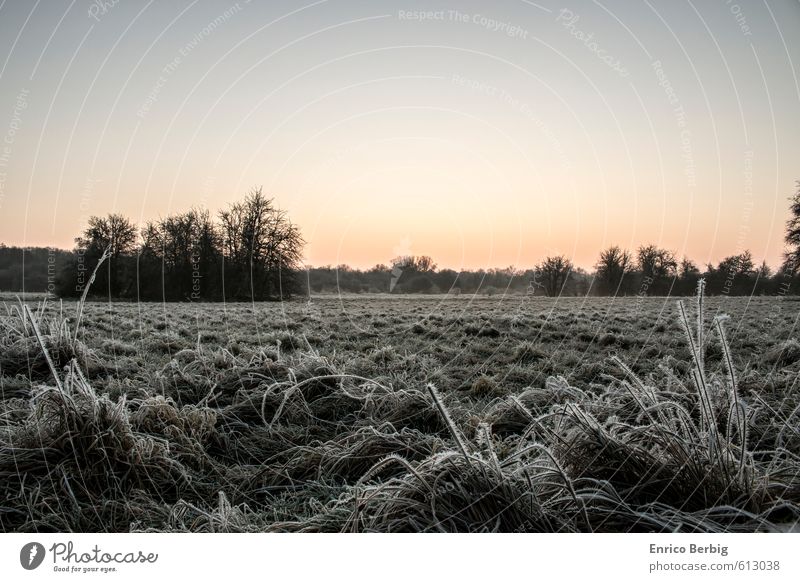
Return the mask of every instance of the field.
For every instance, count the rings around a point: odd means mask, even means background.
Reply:
[[[682,315],[676,298],[547,298],[516,296],[329,296],[283,303],[238,304],[30,303],[30,315],[21,302],[7,297],[0,312],[0,528],[4,531],[447,531],[557,532],[590,531],[782,531],[796,529],[800,510],[800,345],[797,341],[800,301],[773,297],[686,299]]]

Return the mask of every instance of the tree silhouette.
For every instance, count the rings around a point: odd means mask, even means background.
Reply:
[[[790,276],[794,276],[800,272],[800,179],[796,183],[796,193],[790,199],[790,211],[791,215],[786,224],[786,228],[785,241],[788,247],[787,251],[784,254],[784,262],[781,269]]]
[[[137,239],[137,229],[129,220],[120,214],[110,214],[106,217],[93,216],[89,218],[87,226],[81,236],[75,239],[79,265],[77,266],[81,273],[92,272],[106,249],[110,249],[109,260],[103,265],[98,273],[98,281],[106,280],[108,284],[107,289],[110,296],[117,296],[126,290],[131,280],[123,275],[128,266],[124,258],[135,250]]]
[[[568,280],[573,267],[572,262],[562,255],[548,257],[541,263],[537,269],[541,276],[541,282],[543,283],[548,296],[556,296],[560,294]]]
[[[420,256],[406,255],[408,256],[398,256],[391,260],[391,275],[389,283],[389,291],[401,290],[415,292],[431,292],[435,287],[432,277],[438,267],[431,257],[426,255]]]
[[[623,291],[622,287],[625,274],[632,270],[633,266],[632,258],[629,252],[621,249],[617,246],[612,246],[601,252],[599,259],[596,265],[596,274],[603,292],[609,295],[616,295]]]
[[[677,266],[677,261],[673,252],[651,244],[640,246],[637,252],[637,263],[642,276],[642,288],[647,289],[654,294],[659,294],[669,291],[668,280],[676,276]]]
[[[740,276],[748,276],[755,273],[755,267],[751,252],[748,249],[740,254],[730,256],[723,259],[718,265],[717,270],[722,273],[731,277]]]
[[[701,273],[696,264],[686,257],[683,257],[678,268],[678,287],[676,291],[679,294],[686,295],[691,294],[697,289],[697,283],[701,276]]]
[[[232,298],[256,300],[289,296],[298,290],[298,281],[296,275],[301,263],[304,241],[298,228],[290,222],[286,213],[273,205],[273,200],[265,197],[260,188],[250,192],[243,201],[231,204],[229,209],[219,212],[223,254],[225,266],[224,272],[226,291]]]
[[[432,272],[436,270],[437,266],[431,257],[426,255],[420,256],[398,256],[391,260],[392,267],[424,273]]]
[[[165,299],[194,300],[215,298],[219,294],[218,275],[221,264],[220,244],[221,237],[207,210],[194,210],[171,216],[154,223],[148,223],[142,234],[142,245],[140,255],[140,265],[150,276],[140,283],[140,288],[147,288],[146,295],[155,293]],[[160,289],[154,289],[154,278],[160,282]]]

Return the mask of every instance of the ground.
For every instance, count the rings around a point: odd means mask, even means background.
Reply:
[[[692,353],[690,342],[698,343],[696,299],[684,299],[685,325],[676,298],[552,298],[518,296],[318,296],[284,303],[230,304],[85,303],[79,324],[77,303],[31,301],[29,318],[18,301],[7,297],[0,319],[0,364],[3,497],[0,520],[3,530],[110,531],[631,531],[672,530],[729,531],[784,530],[796,523],[800,488],[798,301],[791,297],[703,298],[702,353]]]

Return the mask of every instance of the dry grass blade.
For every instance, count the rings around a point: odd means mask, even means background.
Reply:
[[[680,319],[688,342],[694,365],[691,373],[694,383],[699,395],[703,430],[707,432],[710,436],[710,446],[714,449],[716,441],[716,425],[708,386],[705,375],[705,371],[703,367],[703,360],[700,354],[701,349],[696,343],[693,337],[689,321],[683,301],[678,302],[679,307]]]
[[[83,314],[85,303],[90,289],[95,280],[98,271],[102,265],[111,255],[111,244],[104,251],[94,269],[90,278],[85,286],[78,304],[74,334],[72,340],[74,345],[77,341],[78,335]]]
[[[63,392],[63,388],[59,374],[54,365],[37,323],[30,310],[28,305],[24,305],[24,313],[30,322],[36,338],[42,351],[43,355],[52,374],[59,391]]]
[[[727,338],[722,324],[723,318],[718,316],[714,321],[721,343],[723,355],[723,359],[728,377],[730,407],[729,418],[729,427],[727,437],[728,441],[732,443],[732,435],[730,429],[730,421],[731,411],[735,416],[736,420],[740,451],[738,470],[738,477],[742,482],[744,479],[745,464],[747,456],[747,424],[744,412],[740,404],[738,394],[736,373]]]
[[[435,405],[446,424],[458,448],[466,460],[471,463],[470,458],[464,438],[460,431],[453,421],[437,390],[432,383],[428,383],[426,387],[431,395]]]

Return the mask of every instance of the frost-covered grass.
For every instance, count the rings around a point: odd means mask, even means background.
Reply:
[[[76,331],[77,303],[24,304],[7,298],[0,311],[0,530],[9,531],[782,531],[795,527],[800,513],[800,354],[797,325],[800,303],[787,298],[706,298],[702,317],[696,302],[660,298],[560,299],[521,297],[352,297],[273,304],[176,304],[86,303]]]

